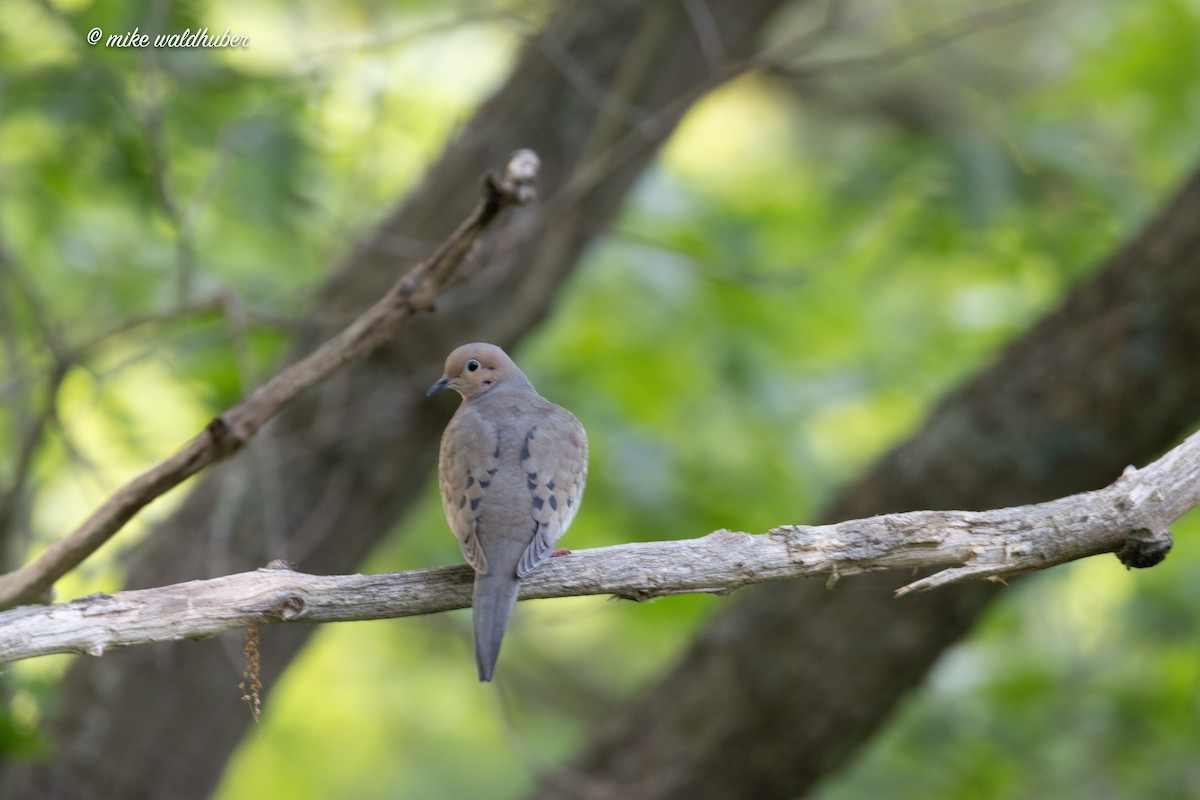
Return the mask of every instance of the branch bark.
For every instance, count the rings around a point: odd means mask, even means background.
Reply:
[[[209,465],[241,450],[268,421],[301,394],[378,347],[414,314],[433,309],[433,303],[477,240],[507,206],[527,204],[536,195],[532,185],[540,165],[533,151],[520,150],[511,157],[501,177],[485,176],[483,196],[473,211],[432,256],[409,270],[373,305],[308,356],[287,367],[217,418],[173,455],[123,485],[74,531],[51,545],[36,560],[0,577],[0,609],[48,596],[53,584],[103,545],[145,506]]]
[[[943,586],[971,578],[1002,578],[1112,551],[1129,567],[1149,567],[1162,561],[1172,544],[1168,526],[1200,503],[1200,433],[1195,433],[1172,451],[1140,471],[1131,467],[1110,487],[1044,503],[979,512],[926,511],[891,514],[821,526],[785,525],[759,535],[722,530],[691,540],[634,543],[574,552],[567,558],[556,558],[522,582],[521,600],[604,594],[636,600],[689,592],[728,593],[743,586],[772,580],[828,574],[831,578],[884,569],[955,565],[899,589],[896,595]],[[28,606],[0,613],[0,662],[66,652],[99,656],[113,648],[208,637],[230,629],[281,622],[332,622],[391,618],[435,613],[470,606],[473,573],[466,565],[387,574],[327,576],[305,575],[276,562],[257,571],[151,589],[96,595],[53,606]]]

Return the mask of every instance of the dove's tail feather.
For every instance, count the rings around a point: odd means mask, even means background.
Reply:
[[[519,592],[520,584],[515,575],[476,574],[473,601],[473,616],[476,658],[480,682],[491,681],[505,631]]]

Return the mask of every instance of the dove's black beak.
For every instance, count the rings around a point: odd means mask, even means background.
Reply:
[[[438,391],[444,388],[449,384],[450,380],[449,378],[443,377],[430,387],[426,394],[428,398]]]

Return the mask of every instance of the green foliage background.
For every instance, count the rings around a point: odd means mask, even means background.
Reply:
[[[833,490],[914,428],[942,392],[985,363],[1127,237],[1194,164],[1200,119],[1200,2],[1159,0],[1136,3],[1062,1],[940,47],[862,68],[859,60],[984,7],[966,2],[848,6],[848,30],[805,57],[824,68],[817,79],[747,76],[713,94],[691,113],[612,231],[592,250],[546,326],[516,355],[543,393],[574,410],[589,429],[594,449],[587,499],[567,543],[577,549],[635,539],[692,537],[722,526],[751,532],[813,519]],[[62,534],[123,480],[165,454],[272,370],[322,278],[408,187],[504,73],[523,37],[536,31],[552,8],[541,1],[506,4],[209,2],[158,5],[10,0],[0,18],[0,444],[0,489],[19,477],[17,440],[46,406],[55,351],[83,353],[58,386],[55,410],[27,477],[33,500],[12,512],[25,537],[3,555],[8,567]],[[1198,519],[1179,525],[1176,550],[1163,566],[1133,575],[1107,557],[1063,567],[1016,585],[852,766],[821,789],[827,798],[1194,797],[1200,795],[1200,636],[1197,632]],[[522,604],[506,647],[499,690],[474,683],[466,615],[326,627],[267,700],[264,723],[235,757],[219,797],[512,797],[543,767],[567,759],[599,715],[662,670],[722,599],[686,596],[638,606],[592,598]],[[36,754],[64,657],[9,666],[0,747]],[[392,570],[459,561],[430,484],[426,505],[363,569]],[[84,32],[145,29],[159,12],[168,32],[203,26],[251,36],[246,50],[156,51],[85,45]],[[119,588],[124,549],[145,529],[143,521],[59,586],[60,598]],[[780,23],[781,32],[812,22],[801,12]],[[854,592],[870,575],[834,589]]]

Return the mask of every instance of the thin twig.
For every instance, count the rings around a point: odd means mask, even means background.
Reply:
[[[409,271],[374,305],[304,359],[286,368],[217,418],[174,455],[125,484],[73,532],[51,545],[36,561],[0,577],[0,608],[38,599],[60,578],[94,552],[147,504],[211,464],[242,449],[260,428],[300,394],[321,382],[386,341],[400,325],[419,312],[432,310],[434,301],[476,241],[506,207],[529,202],[534,196],[533,182],[540,166],[536,154],[524,149],[513,154],[502,177],[489,176],[484,180],[483,197],[471,214],[432,256]]]
[[[838,58],[793,66],[778,60],[769,65],[772,74],[796,80],[808,80],[833,74],[880,71],[893,68],[912,59],[989,30],[1028,20],[1045,9],[1045,3],[1038,0],[1027,0],[1016,4],[984,8],[965,15],[948,23],[919,32],[906,41],[869,55]]]
[[[45,397],[38,412],[21,426],[15,451],[14,463],[7,486],[0,487],[0,540],[7,538],[16,508],[22,498],[38,447],[48,426],[56,417],[58,393],[67,372],[65,363],[59,362],[51,370],[46,380]]]
[[[675,123],[703,96],[747,73],[807,54],[817,47],[836,29],[841,17],[840,6],[836,0],[830,0],[821,20],[813,27],[795,34],[783,43],[734,62],[724,63],[689,90],[664,103],[657,112],[634,119],[627,114],[620,117],[629,123],[628,129],[622,132],[612,125],[605,136],[595,137],[589,143],[591,153],[552,199],[546,203],[551,219],[545,227],[552,227],[554,215],[575,213],[581,201],[624,165],[646,149],[658,146],[673,132]],[[608,91],[607,105],[627,103],[618,93]]]

